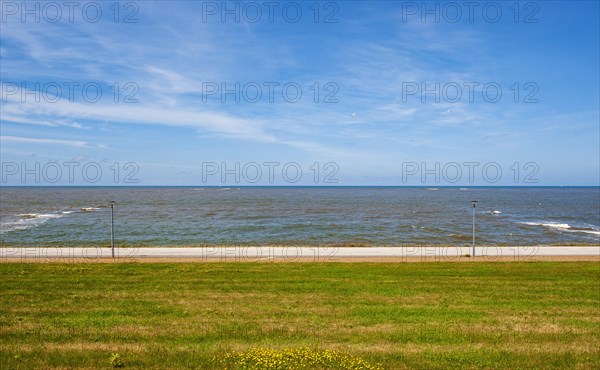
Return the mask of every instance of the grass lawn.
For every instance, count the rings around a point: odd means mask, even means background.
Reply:
[[[122,365],[127,368],[222,368],[218,361],[232,351],[246,351],[256,348],[275,349],[304,347],[321,350],[337,350],[389,369],[416,368],[500,368],[600,368],[600,264],[596,262],[513,262],[505,263],[200,263],[28,264],[0,263],[0,363],[2,368],[105,368]],[[113,354],[118,354],[118,361],[110,362]]]

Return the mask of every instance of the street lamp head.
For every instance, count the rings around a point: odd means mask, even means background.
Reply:
[[[113,200],[114,201],[110,201],[110,203],[109,203],[112,208],[115,204],[115,201]]]
[[[473,208],[477,207],[476,206],[477,201],[478,202],[477,200],[473,200],[471,201],[472,203]]]

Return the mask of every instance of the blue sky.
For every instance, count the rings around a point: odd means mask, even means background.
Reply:
[[[243,2],[228,2],[228,9],[240,8],[240,22],[230,14],[222,21],[221,2],[159,1],[120,3],[116,22],[113,2],[99,2],[103,13],[93,23],[95,4],[82,13],[85,2],[73,10],[73,21],[60,1],[62,16],[55,24],[56,9],[29,4],[40,19],[21,10],[21,2],[3,2],[0,39],[2,93],[1,128],[2,185],[42,185],[63,184],[126,185],[122,179],[134,169],[138,185],[236,185],[235,175],[222,176],[222,164],[241,175],[238,185],[594,185],[600,184],[599,7],[596,1],[566,2],[520,2],[517,21],[513,2],[493,2],[483,14],[484,1],[474,10],[472,22],[465,7],[458,22],[450,22],[456,13],[443,2],[431,2],[422,7],[423,2],[320,2],[317,23],[313,2],[297,2],[287,6],[290,19],[298,7],[303,13],[294,24],[281,13],[288,2],[276,2],[272,22],[262,1],[256,3],[263,13],[256,23],[248,21],[257,14]],[[97,182],[87,182],[80,169],[92,163],[103,171]],[[239,103],[233,95],[209,94],[209,86],[233,88],[240,86]],[[503,91],[497,103],[481,96],[485,85]],[[82,86],[100,87],[103,96],[96,102],[89,95],[83,96]],[[421,87],[432,88],[440,84],[439,103],[434,95],[422,96]],[[281,170],[289,167],[302,169],[302,176],[284,176]],[[68,181],[66,162],[78,162],[72,181]],[[428,14],[423,23],[423,11],[439,7],[440,19]],[[20,176],[24,168],[42,173],[37,184],[34,175]],[[40,101],[21,89],[34,90],[40,85]],[[271,180],[265,162],[277,162]],[[257,85],[261,88],[262,97],[252,103]],[[294,101],[294,86],[303,92],[298,101]],[[124,23],[124,17],[130,13],[137,23]],[[117,179],[111,166],[116,162],[121,170]],[[284,99],[281,87],[287,84],[292,87]],[[334,23],[324,23],[325,16],[333,12]],[[502,11],[501,18],[492,23],[496,8]],[[471,179],[467,163],[477,163]],[[68,83],[73,85],[73,101],[69,100]],[[270,102],[268,83],[276,87]],[[54,174],[56,164],[63,169],[61,177]],[[469,96],[468,84],[474,83],[472,101]],[[128,93],[138,102],[123,102]],[[461,88],[462,97],[455,98],[456,85]],[[112,89],[119,83],[117,103]],[[315,82],[320,94],[315,103]],[[424,166],[431,171],[423,179]],[[420,91],[408,94],[415,85]],[[55,96],[59,85],[63,95]]]

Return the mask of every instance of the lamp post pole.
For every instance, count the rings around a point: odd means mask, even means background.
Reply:
[[[472,200],[473,217],[472,220],[472,254],[474,258],[475,256],[475,212],[477,200]]]
[[[114,245],[114,207],[115,201],[111,201],[110,203],[111,211],[111,248],[112,258],[116,257],[115,256]]]

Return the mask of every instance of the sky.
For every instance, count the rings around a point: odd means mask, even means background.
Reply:
[[[458,186],[481,185],[600,185],[599,2],[593,1],[476,2],[472,9],[460,2],[327,1],[323,2],[224,2],[218,1],[32,2],[1,1],[0,60],[1,98],[0,125],[1,185],[188,185],[192,186],[313,185],[389,185]]]

